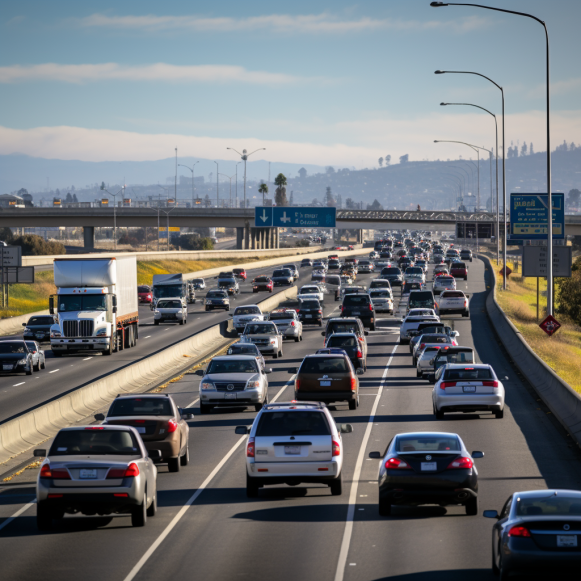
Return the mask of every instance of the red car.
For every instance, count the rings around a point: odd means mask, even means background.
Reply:
[[[235,277],[241,279],[246,280],[247,276],[245,269],[241,268],[234,268],[233,271],[232,271]]]
[[[146,285],[139,285],[138,288],[138,299],[140,303],[151,303],[153,298],[152,292],[150,287]]]
[[[348,248],[350,250],[354,250],[354,246],[353,245],[349,245]]]
[[[267,276],[259,276],[253,280],[253,293],[256,293],[260,291],[264,291],[273,292],[273,281]]]
[[[450,266],[450,275],[456,278],[462,278],[467,281],[467,274],[468,276],[467,268],[466,264],[462,262],[453,262]]]

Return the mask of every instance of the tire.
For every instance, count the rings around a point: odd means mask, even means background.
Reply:
[[[29,370],[25,370],[27,371],[25,372],[27,376],[28,376],[32,375],[33,371],[33,366],[31,362]]]
[[[205,310],[206,313],[207,311],[208,313],[209,309],[206,305]]]
[[[151,505],[147,508],[147,517],[153,517],[156,515],[157,509],[157,489],[153,497]]]
[[[60,351],[53,351],[53,356],[56,357],[60,357],[62,356],[62,352]]]
[[[477,498],[473,498],[475,499],[470,499],[466,505],[465,506],[466,514],[470,516],[476,516],[478,513],[478,502]]]
[[[185,454],[180,457],[180,465],[183,466],[187,466],[189,463],[189,445],[190,444],[186,445],[186,450]]]
[[[159,320],[154,320],[154,325],[157,326],[159,325]]]
[[[338,496],[342,495],[342,473],[341,473],[338,478],[334,479],[329,485],[330,490],[332,495],[334,496]]]
[[[230,307],[229,305],[226,309],[226,311],[230,311]]]
[[[299,336],[297,337],[295,337],[294,340],[295,342],[299,342],[301,339],[301,337]]]
[[[494,412],[494,414],[496,419],[503,419],[504,415],[504,409],[501,410],[497,411]]]
[[[182,321],[184,321],[184,325],[188,324],[187,323],[187,317]]]
[[[209,413],[211,408],[207,405],[200,403],[200,412],[202,415],[207,414]]]
[[[412,366],[415,366],[413,367],[417,366],[417,361],[415,357],[413,357],[412,360],[413,361]]]
[[[133,507],[131,511],[131,523],[133,527],[144,527],[147,521],[147,515],[146,500],[145,496],[141,504]]]
[[[263,407],[263,403],[259,403],[254,405],[255,411],[257,412],[261,411]]]
[[[444,413],[440,411],[434,406],[434,414],[436,419],[439,420],[443,419],[444,417]]]
[[[40,365],[40,369],[45,369],[45,362],[43,361]]]
[[[52,513],[48,507],[47,507],[45,502],[39,502],[37,505],[37,510],[36,519],[37,527],[39,531],[48,531],[52,529],[53,521],[52,523],[53,518]]]
[[[422,373],[417,370],[416,371],[416,375],[418,378],[422,378]]]
[[[273,359],[277,359],[279,356],[279,352],[277,352],[273,354]]]
[[[39,360],[35,368],[33,368],[33,371],[35,371],[39,372],[41,368],[40,359]]]
[[[254,481],[257,479],[250,477],[247,473],[246,480],[246,494],[248,498],[256,498],[258,495],[259,485]]]
[[[174,473],[176,473],[180,471],[180,459],[181,458],[178,457],[174,458],[169,458],[167,463],[169,472]]]
[[[113,341],[110,341],[109,346],[109,348],[105,351],[103,351],[103,356],[108,356],[112,355],[114,349],[113,345]]]
[[[371,332],[376,330],[376,326],[374,322],[373,324],[371,324],[369,328]]]
[[[378,505],[378,509],[379,515],[384,517],[392,515],[391,514],[391,503],[386,499],[384,499],[380,498],[379,501]]]
[[[182,318],[179,322],[179,325],[184,325],[184,321]]]
[[[494,555],[494,546],[492,549],[492,559],[491,568],[494,576],[499,576],[500,572],[500,570],[496,563]],[[499,548],[498,554],[500,555],[500,545]]]

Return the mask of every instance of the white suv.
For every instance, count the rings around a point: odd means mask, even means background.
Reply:
[[[330,487],[332,495],[342,495],[342,468],[344,453],[341,433],[350,433],[353,429],[350,424],[337,425],[325,404],[318,402],[294,402],[278,403],[264,405],[250,428],[243,426],[235,427],[236,434],[249,434],[246,449],[246,479],[247,497],[257,497],[259,488],[273,484],[286,484],[294,486],[300,483],[317,483],[326,484]]]

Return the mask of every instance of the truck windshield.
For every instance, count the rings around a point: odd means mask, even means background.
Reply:
[[[58,295],[58,312],[84,311],[107,311],[106,300],[106,295],[100,294],[101,295],[94,294],[96,295]]]
[[[183,296],[183,284],[176,284],[174,285],[157,285],[153,287],[153,292],[154,298],[179,297]]]

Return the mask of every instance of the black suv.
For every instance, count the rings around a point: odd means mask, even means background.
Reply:
[[[381,270],[380,277],[389,281],[392,287],[395,286],[402,286],[403,281],[403,277],[401,269],[397,267],[385,267]]]
[[[342,305],[341,306],[341,317],[358,317],[363,322],[364,326],[368,327],[372,330],[375,330],[375,310],[369,294],[348,294],[344,296]]]
[[[320,303],[317,299],[307,299],[299,302],[299,306],[297,310],[300,321],[304,324],[317,324],[322,327],[323,313],[323,309]]]
[[[462,249],[460,252],[460,258],[465,261],[469,261],[472,262],[473,258],[471,249]]]

